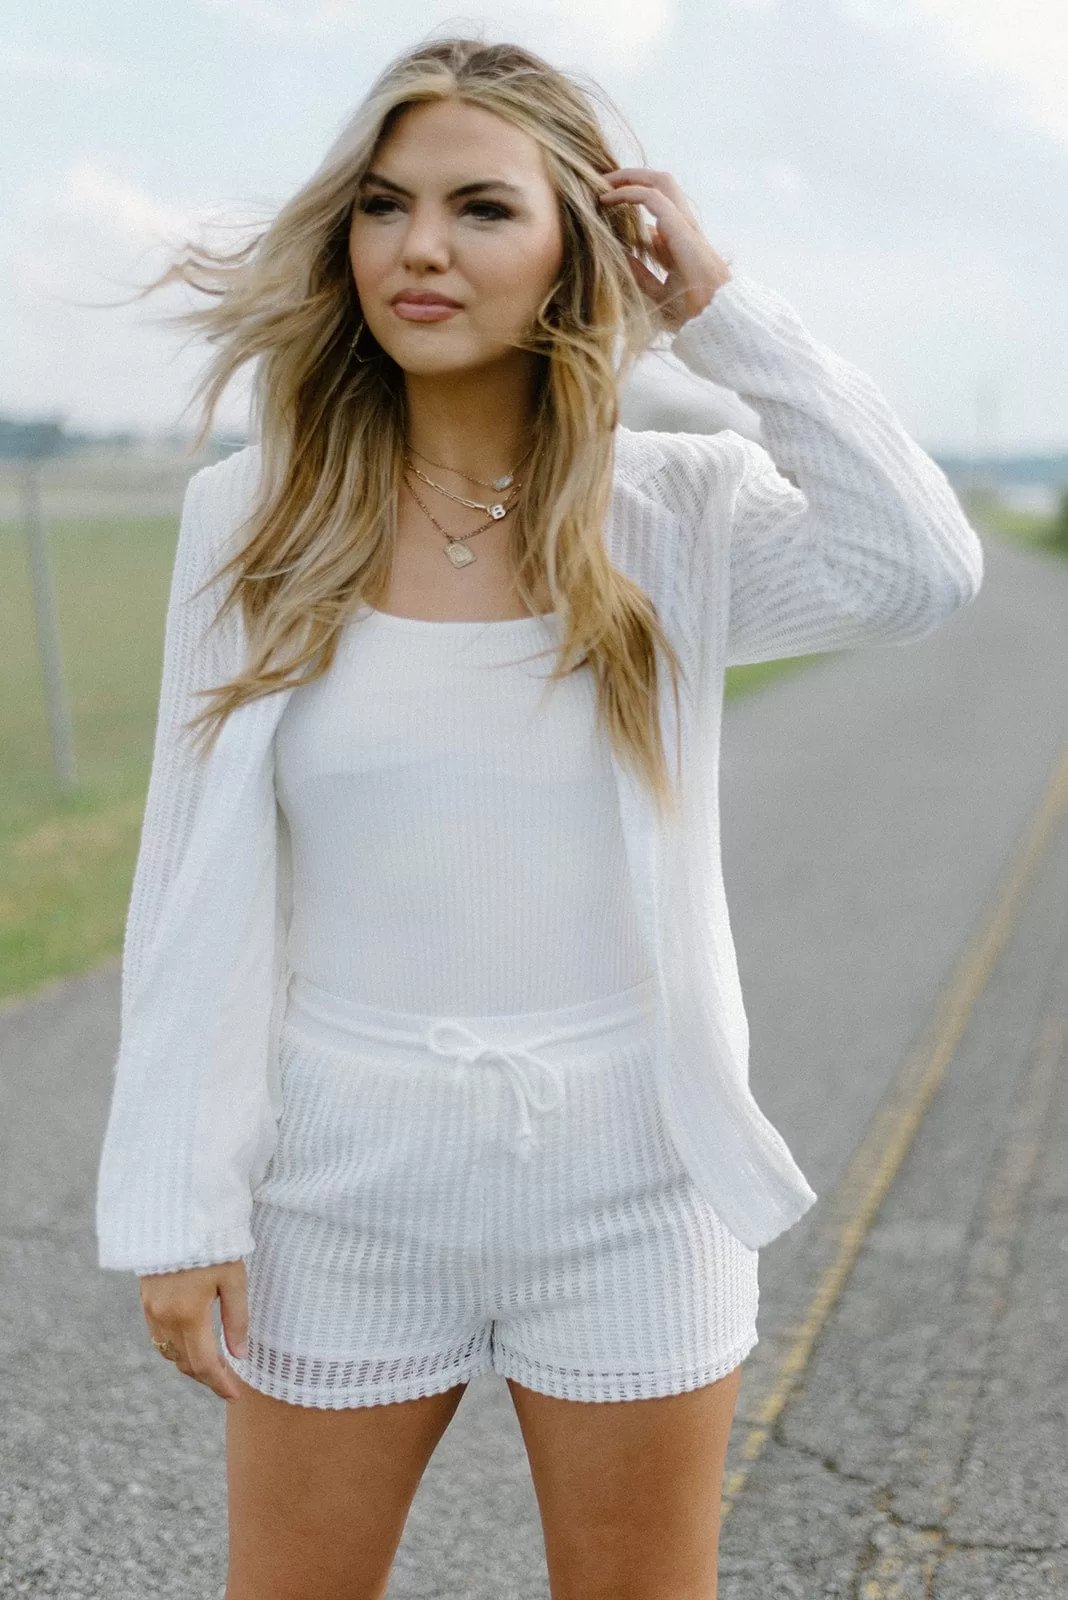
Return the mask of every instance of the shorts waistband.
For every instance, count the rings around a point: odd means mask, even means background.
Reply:
[[[297,972],[288,981],[286,1021],[290,1026],[351,1049],[360,1044],[380,1059],[402,1066],[411,1063],[413,1050],[474,1065],[484,1063],[503,1073],[515,1094],[519,1127],[512,1145],[524,1160],[536,1143],[530,1112],[549,1112],[562,1105],[566,1095],[566,1066],[610,1057],[614,1051],[648,1042],[658,987],[653,976],[614,994],[559,1008],[518,1013],[450,1015],[401,1012],[368,1004],[324,990]]]
[[[320,987],[296,971],[289,976],[287,1012],[299,1013],[350,1035],[403,1045],[427,1044],[434,1029],[453,1025],[471,1030],[495,1044],[524,1046],[530,1048],[551,1043],[588,1042],[646,1021],[655,1009],[657,985],[653,975],[615,993],[561,1007],[522,1012],[489,1014],[455,1013],[450,1014],[397,1011],[354,999]]]

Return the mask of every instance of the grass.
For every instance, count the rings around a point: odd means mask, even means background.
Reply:
[[[24,535],[18,523],[0,523],[0,629],[4,666],[4,691],[0,708],[0,999],[28,992],[51,980],[82,973],[119,954],[147,784],[161,668],[162,630],[178,517],[170,516],[102,516],[94,520],[50,520],[48,534],[78,766],[78,787],[65,795],[54,780],[38,658]],[[969,512],[983,529],[1040,546],[1049,538],[1049,520],[984,504]],[[726,699],[747,695],[822,656],[805,656],[728,669]]]
[[[178,519],[169,516],[51,522],[49,541],[78,768],[77,788],[65,794],[54,779],[37,648],[25,538],[17,524],[0,524],[0,629],[4,666],[4,689],[0,721],[0,997],[21,993],[49,979],[80,973],[119,951],[146,789],[161,666],[162,626]]]
[[[1055,518],[1028,511],[1015,509],[993,496],[973,493],[961,495],[961,502],[967,514],[979,531],[1027,545],[1057,557],[1068,558],[1068,535],[1064,530],[1064,523]]]

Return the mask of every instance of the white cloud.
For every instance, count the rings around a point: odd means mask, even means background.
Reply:
[[[196,228],[200,219],[192,209],[157,199],[129,180],[111,171],[93,158],[85,158],[67,168],[59,188],[53,192],[54,207],[75,218],[89,218],[114,231],[123,233],[140,242],[152,242],[188,233]]]
[[[576,6],[573,0],[506,0],[502,3],[482,5],[470,13],[443,4],[429,5],[403,0],[393,8],[389,30],[399,49],[407,37],[414,40],[433,30],[492,35],[511,29],[518,41],[542,52],[590,54],[625,74],[641,72],[642,61],[634,52],[655,43],[669,31],[675,19],[676,0],[587,0]],[[338,36],[364,36],[368,21],[366,0],[316,0],[299,4],[294,0],[202,0],[202,4],[213,12],[234,17],[256,33],[308,46],[337,41]],[[386,30],[381,25],[375,31],[380,46],[393,47],[383,36]]]
[[[983,82],[996,109],[1005,116],[1068,143],[1068,97],[1064,94],[1068,76],[1068,36],[1064,0],[912,0],[840,0],[845,11],[861,21],[886,31],[922,32],[931,39],[945,62],[963,77]]]
[[[264,219],[245,213],[239,202],[223,207],[221,218],[219,205],[199,206],[156,196],[97,157],[86,156],[66,167],[52,180],[35,184],[24,193],[24,202],[30,210],[94,225],[98,232],[123,237],[141,245],[174,247],[203,234],[209,227],[222,226],[230,234]]]
[[[159,272],[182,242],[197,235],[205,216],[194,208],[157,198],[98,159],[85,158],[22,189],[20,221],[8,267],[11,289],[25,324],[57,334],[57,348],[63,348],[62,326],[85,325],[86,302],[113,304]],[[163,299],[174,299],[177,290],[162,290]],[[167,254],[153,259],[162,248]]]
[[[166,264],[150,247],[164,236],[195,232],[200,214],[193,208],[160,199],[101,165],[86,162],[70,169],[50,185],[22,191],[23,211],[17,246],[0,259],[0,347],[3,351],[1,409],[34,414],[61,413],[72,426],[189,426],[191,418],[180,416],[206,359],[203,345],[164,319],[194,303],[188,290],[172,285],[139,302],[130,298]],[[218,426],[240,428],[247,424],[247,397],[239,381],[220,409]]]
[[[68,86],[112,86],[121,81],[122,73],[116,62],[84,52],[57,50],[45,47],[28,47],[6,44],[0,56],[0,74],[12,78],[40,81],[60,82]]]
[[[292,38],[310,38],[316,31],[316,16],[322,7],[312,6],[306,8],[298,15],[292,15],[271,0],[201,0],[207,10],[233,17],[253,30],[271,34],[282,34]]]
[[[780,159],[767,161],[761,164],[760,172],[768,187],[788,195],[802,195],[809,192],[810,186],[804,173],[797,165],[789,161]]]

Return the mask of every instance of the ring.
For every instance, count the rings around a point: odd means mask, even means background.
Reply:
[[[170,1340],[165,1340],[161,1341],[153,1338],[151,1342],[160,1353],[165,1355],[168,1350],[174,1348]]]

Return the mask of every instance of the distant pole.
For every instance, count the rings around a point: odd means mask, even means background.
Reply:
[[[38,645],[47,706],[53,765],[60,784],[68,790],[77,784],[76,762],[73,734],[62,664],[60,637],[51,566],[41,513],[39,476],[37,462],[30,458],[25,463],[22,476],[24,513],[33,590]]]
[[[984,374],[977,380],[975,400],[975,463],[972,486],[978,491],[995,495],[999,492],[993,459],[999,431],[1000,391],[996,379]],[[985,457],[986,461],[985,471],[982,463]]]

